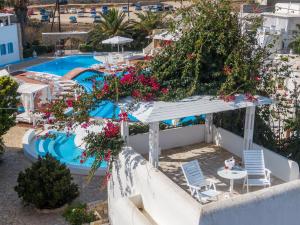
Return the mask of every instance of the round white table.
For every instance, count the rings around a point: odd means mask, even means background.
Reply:
[[[230,181],[229,193],[230,192],[231,194],[233,190],[234,180],[241,179],[245,178],[247,175],[247,171],[245,169],[238,167],[234,167],[230,170],[231,169],[226,169],[223,167],[222,167],[218,169],[217,173],[220,177],[231,180]]]

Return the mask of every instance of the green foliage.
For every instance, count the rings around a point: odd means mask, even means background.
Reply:
[[[3,142],[2,137],[9,129],[11,127],[15,124],[15,116],[17,104],[18,103],[17,96],[18,96],[17,91],[18,86],[17,82],[8,76],[2,76],[4,77],[0,77],[0,156],[4,151],[4,146]]]
[[[145,12],[142,12],[136,13],[136,15],[138,19],[137,21],[132,21],[132,23],[134,27],[134,29],[138,30],[139,32],[143,32],[148,35],[151,35],[153,30],[156,29],[164,28],[165,26],[164,21],[163,23],[164,15],[165,14],[160,13],[156,13],[149,11]]]
[[[295,54],[300,54],[300,36],[296,37],[296,39],[291,43],[291,47],[293,50]]]
[[[83,224],[92,222],[96,220],[96,216],[92,213],[94,212],[88,212],[85,204],[78,203],[70,206],[64,211],[63,215],[68,222],[72,225],[81,225]]]
[[[61,207],[65,204],[70,202],[79,195],[78,187],[75,183],[71,183],[73,179],[68,168],[64,164],[60,164],[56,159],[51,156],[47,154],[44,158],[39,158],[37,162],[33,163],[31,167],[26,169],[25,172],[20,172],[17,180],[18,184],[15,188],[15,190],[20,198],[22,198],[24,202],[28,204],[32,204],[36,207],[40,209],[53,209]]]
[[[182,19],[175,27],[183,27],[182,36],[179,41],[172,43],[166,43],[167,45],[161,53],[153,59],[150,65],[153,72],[158,78],[160,83],[164,86],[172,87],[171,99],[177,99],[198,94],[215,94],[229,95],[248,92],[255,95],[259,84],[256,80],[260,70],[259,63],[264,54],[263,50],[256,46],[255,33],[250,32],[243,34],[241,31],[241,26],[239,22],[237,13],[234,13],[227,0],[215,1],[210,1],[200,0],[192,7],[181,13]],[[252,20],[253,30],[257,25],[258,21]]]

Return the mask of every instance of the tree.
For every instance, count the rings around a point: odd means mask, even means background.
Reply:
[[[20,23],[22,38],[23,47],[25,44],[25,40],[24,36],[25,32],[25,27],[28,21],[28,17],[27,15],[28,9],[27,7],[29,3],[29,0],[10,0],[10,5],[13,5],[14,9],[17,19],[18,23]]]
[[[242,32],[242,26],[238,18],[238,14],[233,12],[232,8],[227,0],[213,1],[208,1],[200,0],[192,7],[180,10],[182,19],[174,27],[182,27],[182,36],[179,41],[173,43],[169,42],[165,42],[166,48],[151,61],[150,66],[154,74],[156,74],[161,84],[172,87],[173,93],[172,97],[181,98],[198,94],[231,95],[237,93],[248,93],[256,94],[260,83],[258,81],[262,66],[261,60],[267,55],[264,49],[257,47],[256,43],[255,32],[249,33]],[[258,21],[252,20],[252,29],[255,30],[258,25]]]
[[[4,77],[0,77],[0,154],[3,153],[4,149],[4,145],[2,137],[9,129],[11,127],[15,124],[15,117],[14,115],[16,111],[16,106],[18,102],[17,97],[18,96],[17,92],[18,84],[13,79],[8,76],[2,76]]]
[[[130,27],[128,21],[125,21],[125,14],[124,12],[120,12],[116,9],[114,8],[107,11],[109,12],[105,14],[100,12],[102,19],[97,27],[98,29],[99,27],[99,31],[103,33],[104,36],[109,37],[115,36],[119,35],[120,36],[128,34],[129,28]]]
[[[138,21],[132,21],[134,28],[139,31],[142,32],[146,33],[148,35],[152,34],[152,32],[154,29],[158,29],[166,27],[163,21],[164,15],[161,13],[156,13],[149,11],[145,12],[147,13],[141,13],[143,12],[136,13],[136,15],[138,19]]]
[[[4,0],[0,0],[0,10],[4,8],[5,4],[5,1]]]

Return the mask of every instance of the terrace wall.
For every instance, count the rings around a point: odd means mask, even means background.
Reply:
[[[294,180],[299,178],[299,168],[298,164],[294,161],[288,159],[280,155],[275,152],[253,143],[253,149],[262,149],[264,152],[265,161],[266,167],[272,171],[272,174],[284,181],[289,181]],[[221,128],[214,128],[214,143],[219,146],[236,155],[241,158],[243,157],[243,138],[228,131]]]
[[[205,125],[193,125],[195,126],[190,126],[165,130],[161,130],[159,136],[159,145],[162,150],[167,149],[178,147],[204,142],[204,131]],[[140,134],[134,135],[129,137],[129,145],[137,152],[141,154],[149,154],[149,133]]]
[[[293,181],[283,184],[242,195],[225,200],[205,205],[201,205],[187,193],[174,183],[160,171],[155,169],[139,154],[131,148],[126,148],[120,154],[113,166],[112,175],[108,185],[108,197],[110,224],[115,225],[210,225],[222,225],[226,224],[235,225],[252,225],[256,224],[263,225],[298,225],[300,217],[298,211],[300,204],[300,180]]]

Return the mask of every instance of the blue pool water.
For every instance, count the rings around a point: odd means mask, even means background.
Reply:
[[[48,73],[53,74],[60,76],[63,76],[72,70],[79,67],[84,68],[88,68],[94,64],[99,64],[99,61],[95,60],[93,56],[94,55],[72,55],[74,56],[69,56],[55,59],[51,61],[33,66],[26,68],[27,71],[40,72]]]
[[[62,163],[64,163],[70,165],[78,165],[86,167],[91,167],[94,160],[92,157],[88,158],[84,163],[80,163],[80,157],[82,153],[83,150],[77,147],[74,143],[74,141],[75,135],[68,136],[64,133],[58,132],[54,132],[56,136],[55,138],[39,139],[36,141],[35,145],[35,149],[39,156],[44,156],[48,153],[50,154]],[[107,164],[103,162],[100,167],[105,168],[106,168]]]

